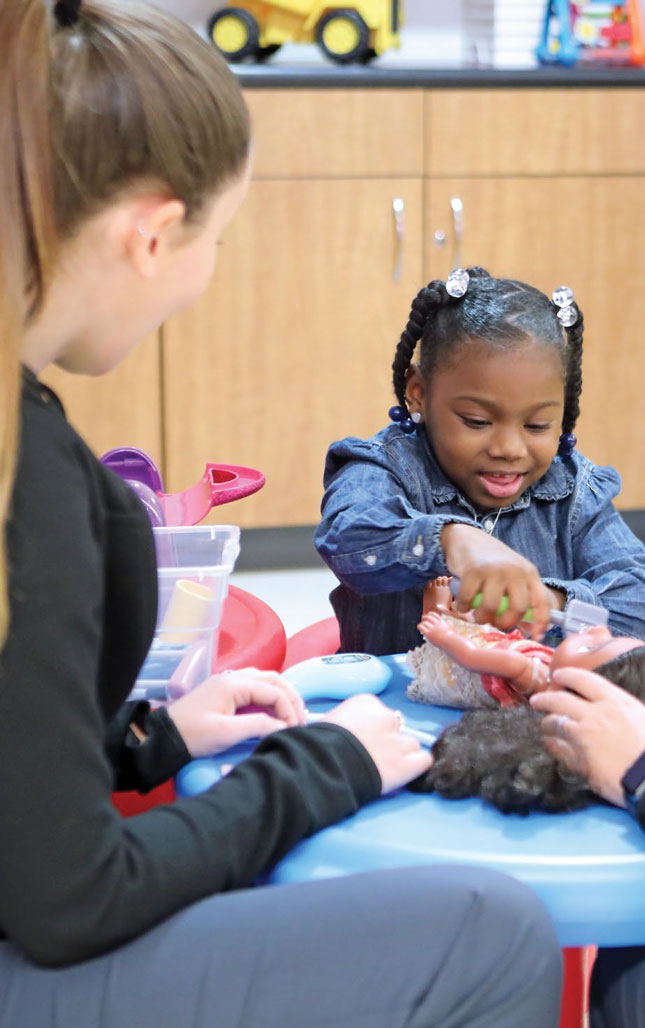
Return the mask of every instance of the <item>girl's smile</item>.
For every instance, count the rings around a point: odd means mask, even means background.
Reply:
[[[420,411],[437,459],[444,473],[475,506],[482,509],[493,509],[512,504],[532,484],[546,472],[556,453],[561,430],[564,396],[561,358],[554,348],[529,338],[526,342],[496,350],[487,343],[476,339],[465,342],[451,363],[436,370],[428,383],[424,382],[416,365],[410,371],[407,389],[410,409]]]

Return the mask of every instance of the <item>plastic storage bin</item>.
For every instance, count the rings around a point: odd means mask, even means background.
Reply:
[[[158,572],[158,618],[154,639],[130,698],[162,702],[182,695],[208,676],[217,653],[218,638],[223,604],[228,592],[229,577],[239,553],[240,530],[237,526],[215,525],[190,527],[154,527]]]

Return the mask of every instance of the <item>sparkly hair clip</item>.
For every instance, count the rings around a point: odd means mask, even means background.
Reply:
[[[557,317],[565,329],[574,326],[578,319],[578,310],[574,300],[574,295],[572,289],[567,286],[559,286],[552,292],[552,301],[558,309],[557,313]]]
[[[453,298],[458,299],[464,296],[468,289],[470,278],[469,274],[465,269],[457,268],[452,270],[448,276],[445,284],[446,292]]]
[[[58,0],[54,5],[54,15],[59,26],[63,28],[68,28],[74,26],[79,19],[82,0]]]

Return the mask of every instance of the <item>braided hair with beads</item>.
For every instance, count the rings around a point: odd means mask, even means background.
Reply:
[[[419,371],[427,381],[434,371],[450,359],[473,338],[483,341],[496,350],[513,347],[529,338],[537,340],[557,350],[561,360],[564,383],[564,406],[558,454],[568,457],[577,442],[573,433],[579,414],[582,373],[583,316],[576,304],[569,300],[568,307],[576,315],[573,324],[568,324],[559,315],[560,307],[538,289],[520,281],[493,277],[482,267],[469,267],[466,274],[458,272],[466,282],[465,292],[453,296],[442,280],[433,280],[421,289],[412,302],[409,318],[398,343],[392,365],[394,390],[399,406],[390,409],[390,416],[406,433],[415,432],[416,425],[408,410],[406,399],[406,380],[416,347],[420,342]]]

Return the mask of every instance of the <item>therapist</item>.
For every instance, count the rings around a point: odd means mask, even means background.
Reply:
[[[560,957],[553,929],[539,899],[517,882],[477,868],[421,867],[278,887],[250,887],[298,841],[424,772],[431,760],[376,696],[354,697],[329,712],[325,722],[306,727],[302,701],[279,675],[249,670],[212,678],[166,709],[124,703],[155,633],[157,577],[152,529],[140,499],[90,452],[39,375],[52,363],[76,374],[100,375],[118,364],[144,336],[203,292],[213,272],[218,241],[248,189],[251,143],[248,113],[235,77],[212,46],[162,10],[107,0],[0,0],[0,521],[0,904],[0,1028],[438,1028],[555,1028],[559,1008]],[[149,789],[195,757],[262,735],[255,752],[207,792],[121,820],[109,799],[114,786]],[[263,319],[249,280],[243,314]],[[268,708],[269,714],[237,714],[250,703]],[[203,385],[245,390],[241,368],[238,382]]]
[[[634,679],[643,672],[638,667],[645,650],[644,646],[620,658],[625,670],[618,686],[593,672],[570,668],[554,671],[553,689],[534,695],[530,701],[534,709],[544,712],[543,729],[546,747],[572,770],[585,776],[594,791],[611,803],[626,808],[645,831],[645,705],[625,688],[645,696],[645,682]],[[645,1028],[645,946],[636,947],[599,949],[591,978],[589,1028]]]

